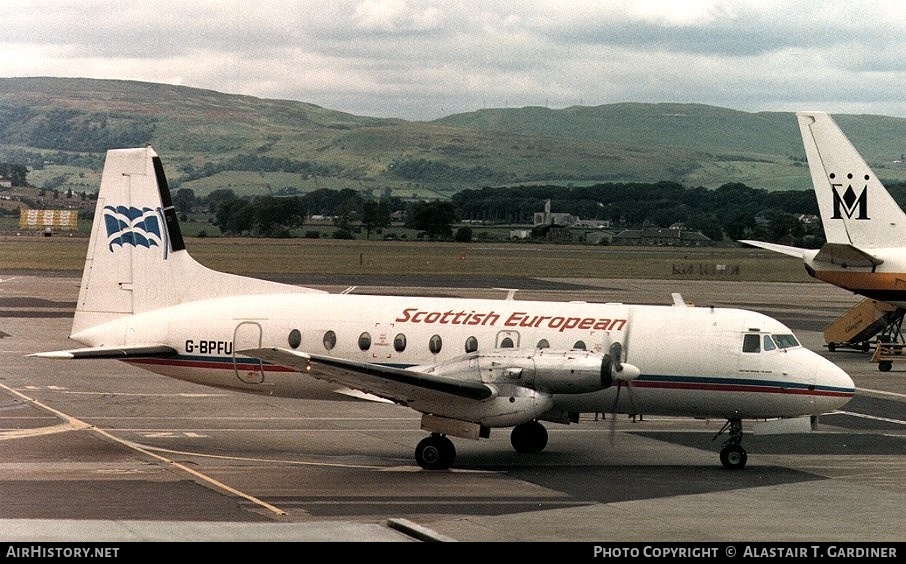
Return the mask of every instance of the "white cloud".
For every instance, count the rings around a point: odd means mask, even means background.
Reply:
[[[425,6],[419,2],[408,2],[404,0],[362,0],[354,9],[354,18],[359,29],[366,31],[375,31],[383,33],[404,33],[412,31],[424,31],[436,28],[440,23],[440,10],[432,6]]]
[[[641,0],[619,3],[570,0],[491,3],[463,0],[218,1],[162,0],[158,2],[9,0],[0,3],[0,76],[79,76],[165,82],[258,96],[294,99],[363,115],[427,119],[488,106],[601,104],[625,101],[681,101],[719,105],[747,111],[796,109],[799,104],[830,111],[854,111],[906,116],[900,97],[906,73],[903,56],[906,27],[901,2],[848,2],[699,0],[695,1]]]

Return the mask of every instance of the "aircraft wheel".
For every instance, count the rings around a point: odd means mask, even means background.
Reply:
[[[455,447],[450,439],[445,436],[437,434],[433,434],[419,442],[416,448],[415,457],[417,462],[422,468],[430,470],[447,469],[452,465],[455,459]]]
[[[891,370],[892,366],[892,362],[888,361],[884,361],[879,363],[879,370],[883,372],[887,372]]]
[[[726,469],[735,470],[739,470],[743,469],[747,461],[747,454],[744,448],[738,444],[729,444],[721,449],[720,454],[720,458],[721,462]]]
[[[830,343],[828,343],[827,346],[829,352],[834,352],[836,349],[836,344],[832,342]]]
[[[542,424],[536,421],[532,421],[514,427],[511,433],[511,443],[514,449],[520,453],[536,453],[542,451],[546,446],[548,439],[548,433]]]

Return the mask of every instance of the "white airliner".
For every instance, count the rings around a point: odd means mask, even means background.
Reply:
[[[803,259],[807,273],[817,279],[851,291],[856,294],[890,304],[898,309],[891,324],[898,332],[906,302],[906,215],[868,165],[828,114],[821,111],[798,112],[797,116],[822,221],[826,242],[821,249],[807,249],[746,239],[740,242]]]
[[[906,215],[859,153],[830,116],[823,112],[797,112],[797,117],[817,199],[826,242],[820,249],[809,249],[748,240],[739,242],[803,259],[806,271],[812,277],[847,290],[866,298],[824,332],[830,351],[839,345],[856,346],[869,351],[871,337],[877,336],[878,342],[903,342],[901,329],[906,308],[906,231]],[[893,359],[902,357],[902,349],[887,345],[875,352],[879,370],[890,371]],[[880,307],[876,302],[889,304],[887,308]]]
[[[833,363],[802,346],[789,328],[774,319],[752,311],[707,307],[646,305],[338,294],[213,271],[196,262],[186,251],[159,156],[150,148],[110,150],[107,155],[71,337],[85,347],[32,355],[60,359],[118,359],[156,373],[209,386],[252,393],[303,398],[319,379],[382,401],[391,401],[422,413],[421,428],[431,434],[416,446],[415,459],[426,470],[452,467],[456,450],[449,436],[473,439],[488,438],[491,428],[512,427],[511,443],[518,452],[535,453],[545,448],[549,436],[541,421],[563,424],[577,423],[580,413],[603,412],[727,419],[720,459],[726,468],[743,469],[748,457],[742,446],[742,420],[816,416],[842,407],[854,396],[853,380]]]

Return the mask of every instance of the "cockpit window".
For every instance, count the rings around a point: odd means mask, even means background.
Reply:
[[[761,349],[760,348],[760,335],[756,334],[746,334],[744,337],[743,348],[743,352],[748,353],[759,353]]]
[[[800,344],[794,335],[790,334],[774,334],[773,339],[779,348],[786,349],[800,346]]]
[[[764,335],[763,340],[763,350],[768,351],[775,350],[776,346],[770,335]]]

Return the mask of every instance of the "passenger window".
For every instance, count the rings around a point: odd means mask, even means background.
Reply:
[[[769,335],[765,335],[763,339],[763,350],[766,351],[775,350],[776,346],[774,342]]]
[[[550,348],[550,346],[549,342],[545,339],[542,339],[537,343],[536,348],[539,349],[543,349]]]
[[[469,353],[477,351],[478,347],[478,341],[473,335],[467,338],[465,345],[465,353]]]
[[[400,333],[395,336],[393,344],[394,348],[396,352],[402,352],[405,350],[407,341],[404,334]]]
[[[757,334],[746,334],[744,337],[743,352],[748,353],[756,353],[760,352],[760,336]]]
[[[329,351],[333,349],[336,344],[336,334],[332,331],[327,331],[324,335],[323,340],[323,344],[325,349]]]
[[[512,339],[508,337],[506,337],[501,341],[500,346],[500,348],[512,348],[514,347],[514,343]]]
[[[431,353],[435,354],[439,353],[442,347],[442,338],[438,335],[433,335],[429,341],[429,349]]]
[[[574,351],[575,350],[586,350],[586,344],[582,341],[577,341],[573,346]]]
[[[371,337],[369,333],[363,332],[360,336],[358,342],[359,349],[363,351],[367,351],[371,345]]]
[[[301,334],[298,329],[294,329],[289,333],[287,341],[290,347],[294,349],[298,348],[301,344]]]

